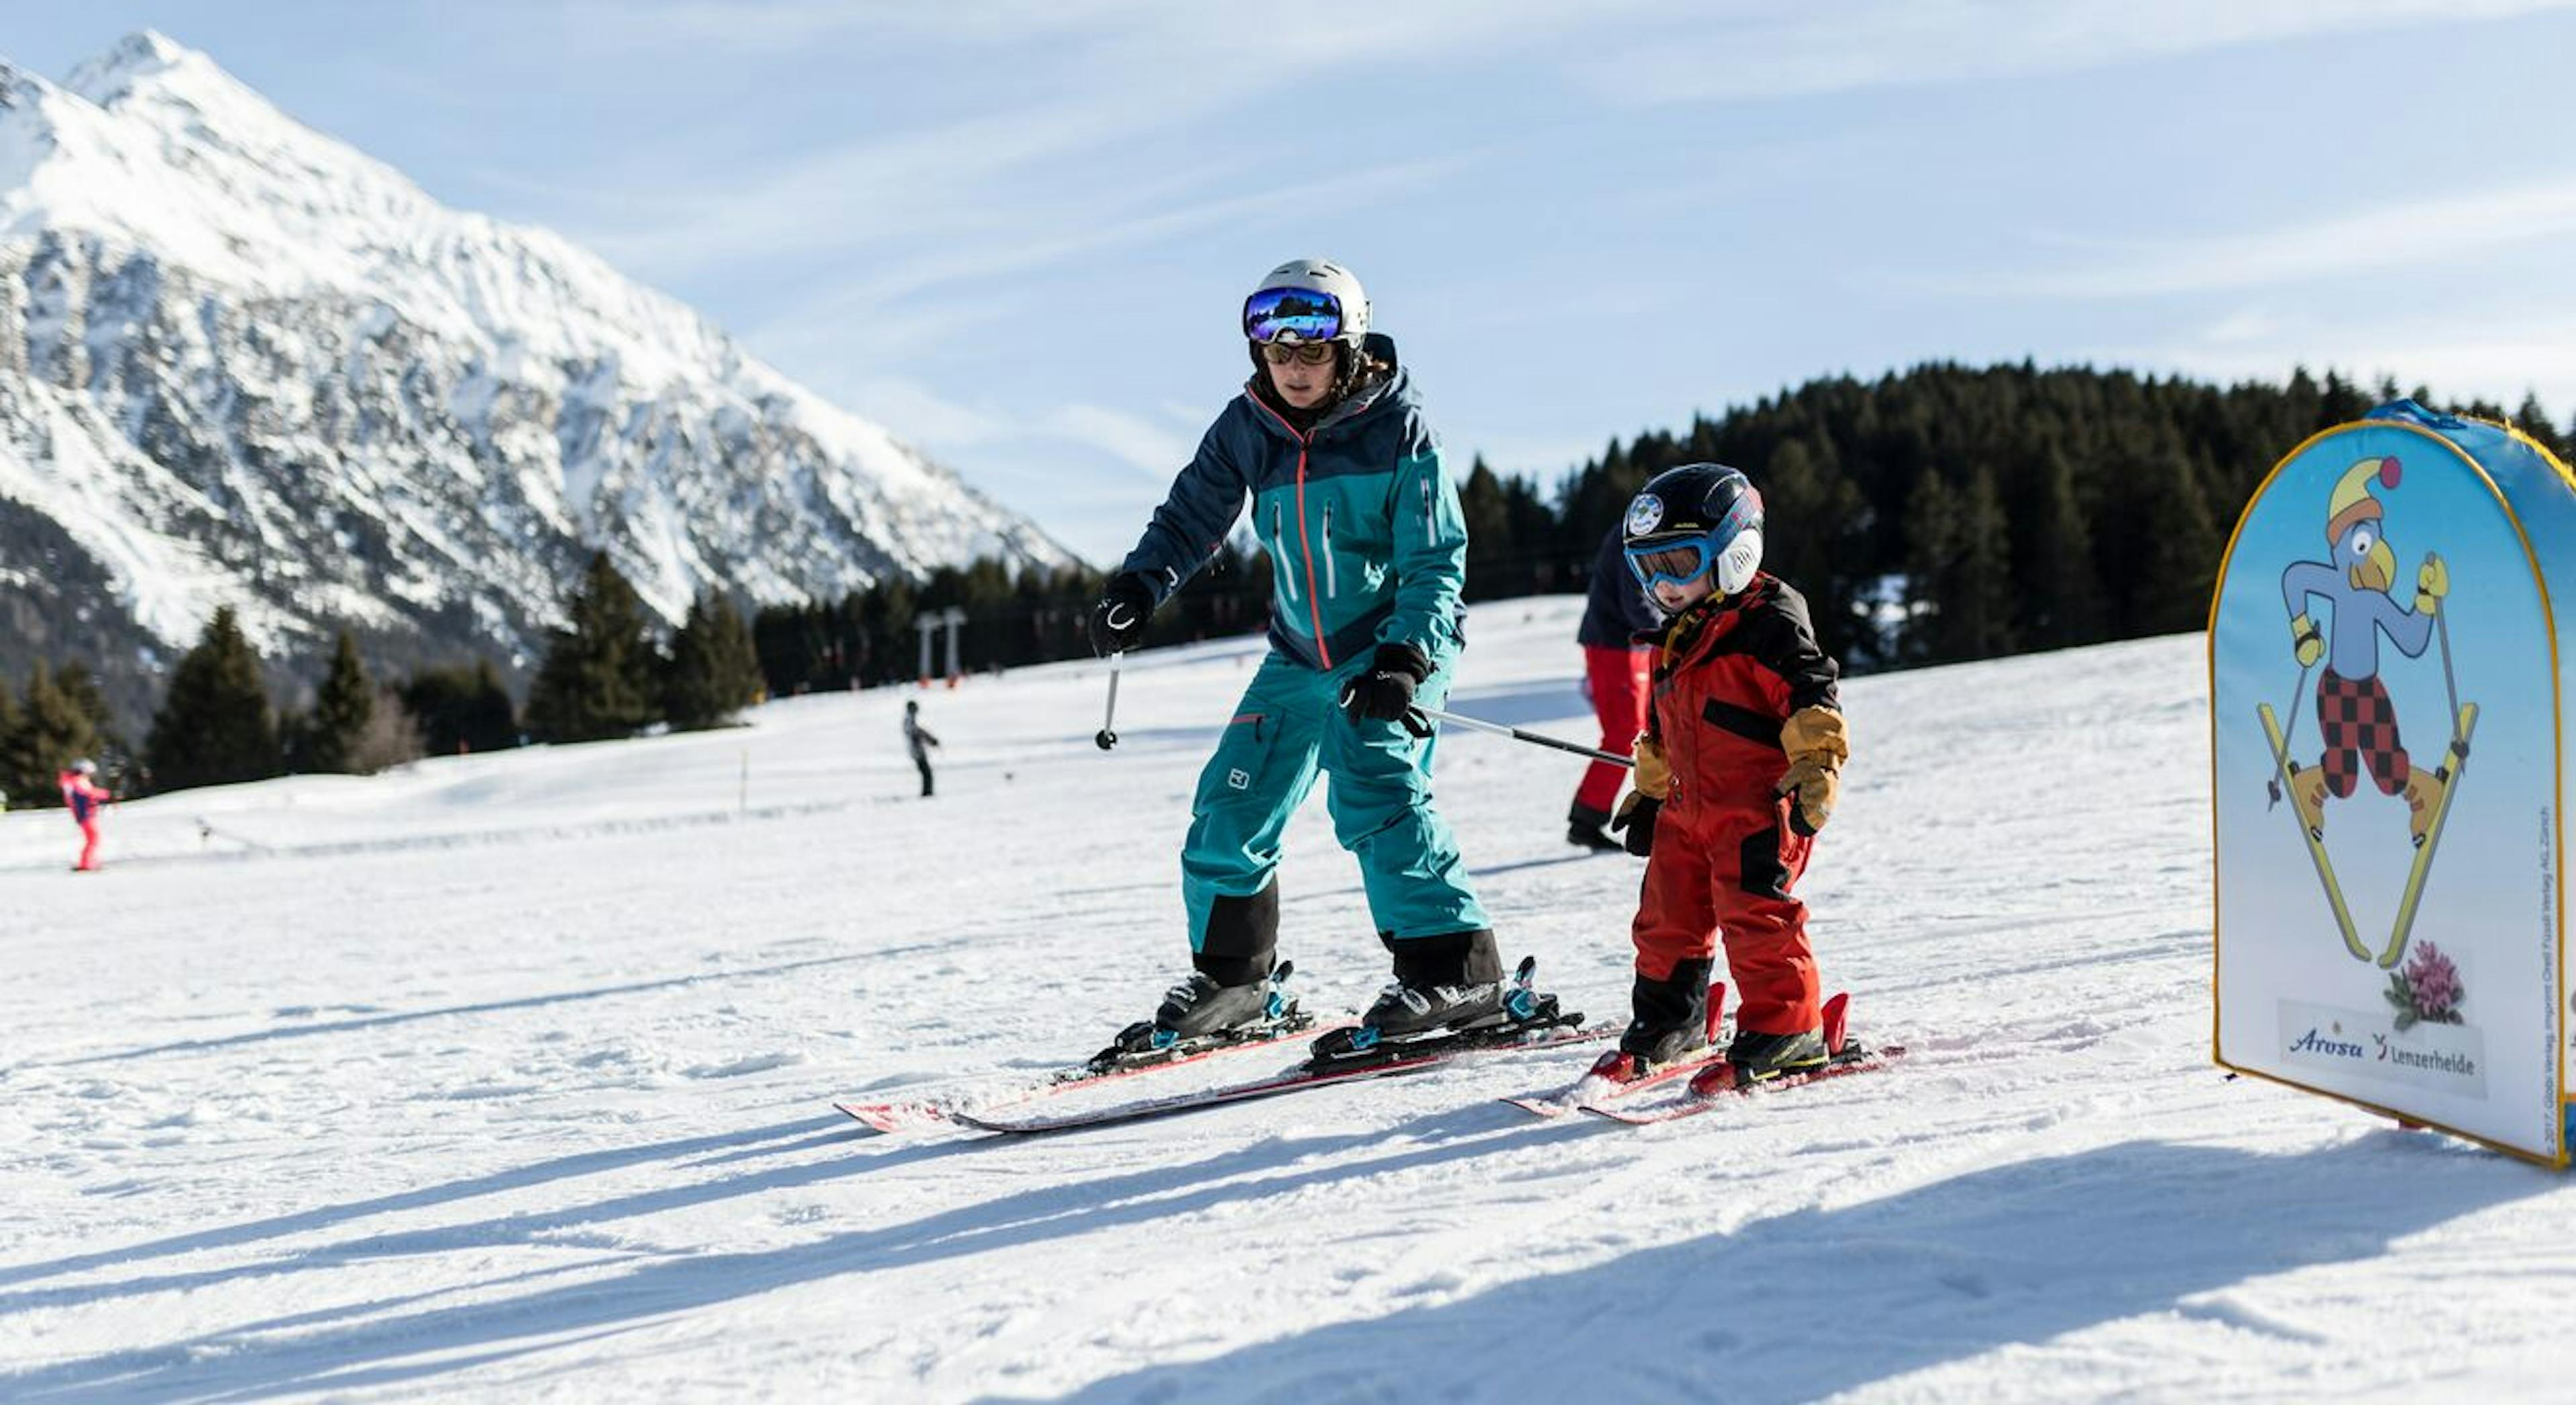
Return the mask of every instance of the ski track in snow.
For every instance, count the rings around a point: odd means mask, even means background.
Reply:
[[[427,762],[382,779],[306,778],[157,798],[110,812],[105,876],[64,874],[76,835],[58,812],[2,815],[0,986],[0,1397],[13,1401],[646,1397],[1096,1401],[2394,1399],[2438,1392],[2557,1393],[2576,1262],[2576,1196],[2545,1171],[2282,1088],[2225,1079],[2209,1062],[2208,758],[2202,642],[2196,635],[1852,681],[1849,787],[1805,886],[1828,985],[1853,991],[1855,1031],[1912,1050],[1889,1070],[1761,1097],[1658,1129],[1533,1120],[1494,1101],[1572,1079],[1591,1049],[1505,1059],[1126,1127],[1023,1140],[864,1131],[829,1102],[1008,1086],[1092,1050],[1184,968],[1176,858],[1195,772],[1260,647],[1231,640],[1130,662],[1114,754],[1095,750],[1104,669],[1057,665],[921,697],[944,748],[936,802],[912,799],[896,690],[778,702],[740,731]],[[1599,1021],[1623,1019],[1637,864],[1566,848],[1559,833],[1580,763],[1496,737],[1447,734],[1438,785],[1509,953],[1537,953],[1543,981]],[[1570,599],[1479,606],[1454,707],[1588,741]],[[1316,802],[1290,832],[1283,945],[1320,1009],[1356,1009],[1385,977],[1354,873]]]

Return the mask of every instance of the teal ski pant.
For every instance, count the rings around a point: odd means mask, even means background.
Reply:
[[[1454,835],[1434,809],[1430,782],[1434,739],[1417,739],[1396,721],[1352,720],[1337,702],[1345,684],[1369,666],[1368,655],[1330,671],[1314,670],[1273,650],[1245,692],[1198,782],[1183,860],[1183,888],[1194,952],[1206,951],[1210,916],[1220,899],[1250,899],[1270,888],[1280,859],[1282,833],[1321,775],[1329,776],[1327,802],[1338,840],[1359,862],[1371,916],[1379,932],[1396,940],[1461,933],[1491,926],[1467,875]],[[1417,705],[1440,707],[1449,683],[1453,654],[1441,658],[1416,693]]]

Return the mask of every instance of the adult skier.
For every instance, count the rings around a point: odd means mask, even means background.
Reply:
[[[1333,262],[1301,258],[1271,270],[1242,305],[1252,378],[1217,417],[1093,610],[1090,639],[1101,655],[1141,644],[1149,615],[1210,560],[1250,501],[1254,528],[1275,569],[1267,652],[1197,783],[1181,868],[1193,971],[1121,1042],[1184,1038],[1254,1028],[1268,1017],[1277,958],[1281,834],[1322,773],[1338,840],[1358,860],[1373,924],[1393,957],[1394,981],[1362,1016],[1376,1036],[1418,1036],[1492,1020],[1503,1008],[1502,970],[1489,921],[1474,892],[1453,834],[1431,804],[1432,729],[1417,709],[1443,701],[1462,639],[1466,531],[1454,487],[1392,339],[1371,329],[1370,304],[1357,278]]]
[[[941,745],[939,738],[919,723],[919,706],[917,701],[908,700],[905,705],[903,731],[909,755],[919,771],[922,798],[930,798],[934,791],[933,772],[927,749]]]
[[[96,764],[82,757],[58,774],[58,784],[65,804],[84,837],[82,852],[73,868],[77,872],[95,872],[98,868],[97,858],[100,841],[99,819],[101,807],[113,800],[113,795],[95,782]]]
[[[1586,609],[1578,628],[1577,641],[1584,653],[1588,694],[1601,728],[1600,749],[1628,756],[1645,720],[1654,650],[1638,643],[1639,636],[1659,628],[1663,620],[1625,558],[1622,526],[1614,524],[1603,536],[1592,568]],[[1622,849],[1622,841],[1604,832],[1628,769],[1597,759],[1586,769],[1568,814],[1568,842],[1597,851]]]
[[[1720,938],[1741,1004],[1727,1058],[1745,1082],[1814,1069],[1829,1059],[1821,1028],[1820,984],[1795,884],[1834,805],[1848,742],[1838,699],[1838,666],[1819,649],[1803,596],[1760,568],[1765,519],[1761,497],[1740,470],[1701,462],[1660,473],[1633,499],[1625,521],[1625,558],[1669,619],[1657,641],[1651,717],[1636,749],[1636,787],[1616,818],[1631,851],[1650,858],[1631,935],[1637,951],[1632,1020],[1620,1047],[1644,1067],[1676,1061],[1706,1044],[1706,990]]]

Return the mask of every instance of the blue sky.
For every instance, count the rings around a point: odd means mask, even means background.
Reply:
[[[400,167],[449,204],[555,228],[701,309],[787,372],[922,446],[1097,561],[1115,560],[1244,371],[1237,305],[1271,264],[1310,252],[1353,266],[1420,382],[1450,452],[1553,481],[1603,444],[1839,371],[1867,375],[1929,359],[2112,363],[2219,379],[2284,377],[2295,363],[2512,401],[2535,389],[2563,425],[2576,409],[2576,129],[2561,95],[2576,73],[2576,0],[1866,0],[1716,4],[1454,0],[1294,9],[1117,0],[996,0],[975,4],[558,0],[248,4],[88,2],[0,19],[0,54],[52,77],[144,26],[206,52],[296,117]]]

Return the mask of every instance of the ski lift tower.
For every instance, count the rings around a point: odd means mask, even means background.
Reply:
[[[968,616],[962,608],[952,606],[941,614],[940,620],[946,627],[946,657],[948,666],[946,676],[951,687],[955,687],[963,673],[959,631]]]

